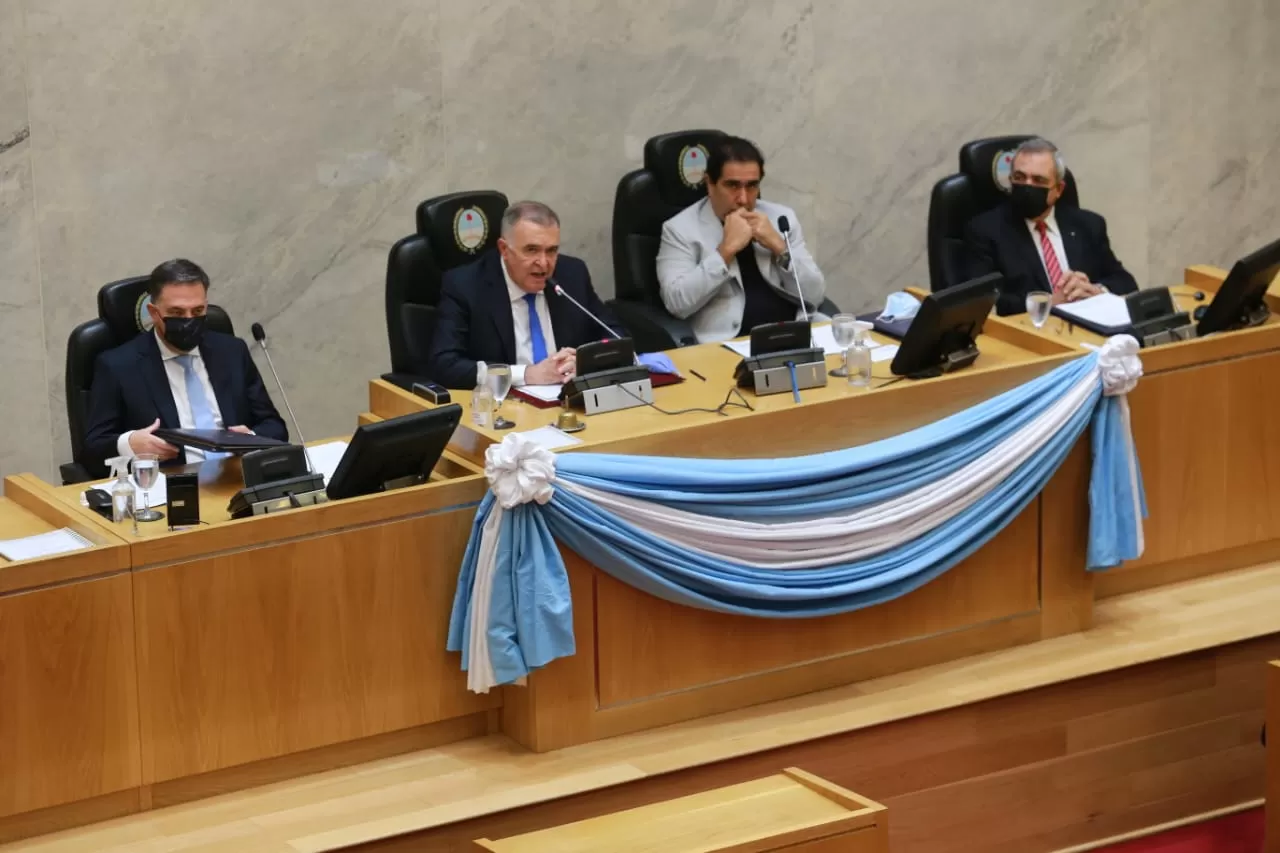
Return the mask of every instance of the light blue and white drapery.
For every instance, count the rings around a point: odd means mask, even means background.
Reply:
[[[1093,424],[1088,569],[1105,569],[1142,554],[1145,505],[1125,397],[1142,374],[1135,339],[1121,335],[1089,354],[989,401],[910,432],[859,447],[795,458],[768,460],[683,459],[580,453],[558,457],[515,433],[487,451],[485,468],[492,488],[479,508],[459,578],[447,648],[460,652],[470,688],[482,693],[574,652],[570,593],[557,539],[608,574],[660,598],[703,609],[773,618],[805,618],[852,611],[902,596],[947,571],[991,539],[1035,498],[1089,424]]]

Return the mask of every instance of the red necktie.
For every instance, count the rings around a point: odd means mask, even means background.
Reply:
[[[1052,290],[1057,291],[1063,275],[1060,264],[1052,244],[1047,235],[1047,225],[1042,219],[1035,226],[1039,234],[1041,247],[1048,278]]]

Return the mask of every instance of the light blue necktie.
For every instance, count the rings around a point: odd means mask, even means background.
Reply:
[[[176,360],[183,367],[186,391],[194,422],[194,428],[211,430],[216,428],[214,416],[207,399],[204,388],[194,368],[193,359],[190,354],[177,356]]]
[[[538,364],[547,358],[546,342],[536,309],[536,294],[528,293],[523,297],[528,306],[530,333],[532,349],[532,364]]]

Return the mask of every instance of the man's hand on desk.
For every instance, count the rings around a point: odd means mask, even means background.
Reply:
[[[1103,292],[1103,288],[1091,282],[1085,274],[1077,271],[1071,271],[1063,278],[1058,289],[1055,293],[1052,300],[1054,304],[1060,304],[1064,302],[1072,302],[1098,295]]]
[[[254,434],[253,431],[246,426],[242,425],[227,427],[228,431],[243,434],[250,435]]]
[[[175,458],[179,452],[177,447],[157,437],[152,433],[161,426],[158,417],[151,425],[143,429],[135,430],[129,436],[129,444],[135,455],[146,454],[155,454],[162,462]]]
[[[538,363],[530,366],[525,370],[524,379],[526,384],[535,385],[562,384],[572,378],[576,372],[576,349],[565,347]]]

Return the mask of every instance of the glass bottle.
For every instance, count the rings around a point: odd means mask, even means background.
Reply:
[[[477,383],[472,395],[472,421],[474,426],[481,428],[490,428],[492,424],[495,405],[494,395],[487,382],[487,366],[485,362],[477,362]]]
[[[846,350],[844,358],[848,384],[855,387],[868,387],[871,381],[872,365],[872,353],[867,337],[867,330],[859,327],[856,332],[853,344]]]

